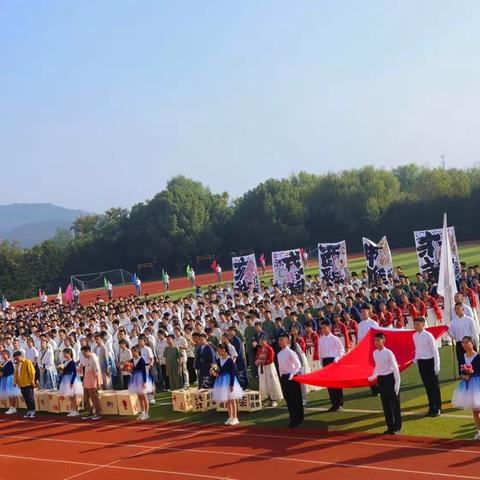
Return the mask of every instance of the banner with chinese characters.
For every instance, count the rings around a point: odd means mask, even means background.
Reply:
[[[286,285],[292,291],[303,291],[305,286],[304,267],[300,249],[296,249],[292,250],[272,252],[272,264],[274,284],[275,284],[282,288]]]
[[[389,275],[393,275],[393,265],[391,253],[388,242],[386,237],[384,236],[377,244],[368,239],[363,236],[363,248],[367,266],[368,278],[370,282],[375,282],[381,278],[386,279]]]
[[[330,282],[338,281],[343,282],[348,278],[349,272],[347,262],[347,255],[346,242],[342,241],[337,243],[319,243],[318,246],[319,270],[321,279]]]
[[[437,282],[438,278],[440,265],[440,257],[443,234],[443,229],[431,229],[433,230],[415,231],[414,233],[417,256],[420,271],[425,274],[433,277]],[[448,232],[455,274],[456,278],[459,278],[461,270],[454,227],[448,227]]]
[[[247,291],[251,283],[254,289],[259,289],[260,285],[258,274],[255,254],[251,254],[238,257],[233,257],[232,260],[233,271],[234,287],[243,291]]]

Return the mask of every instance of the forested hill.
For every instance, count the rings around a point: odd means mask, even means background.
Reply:
[[[279,180],[272,179],[260,184],[237,199],[231,200],[227,193],[216,194],[200,183],[184,177],[176,177],[169,181],[166,188],[150,199],[129,209],[113,208],[100,215],[89,215],[78,218],[73,224],[73,238],[62,235],[27,250],[21,250],[7,243],[0,246],[0,291],[11,299],[31,296],[39,287],[53,291],[66,284],[70,275],[122,267],[135,272],[139,263],[155,261],[157,268],[165,268],[172,275],[184,271],[187,263],[194,263],[198,255],[217,255],[220,264],[229,268],[231,253],[251,249],[258,253],[264,252],[268,258],[272,250],[314,245],[318,242],[346,240],[349,251],[360,251],[362,235],[375,240],[386,234],[391,247],[414,246],[413,230],[441,227],[443,211],[449,214],[449,224],[455,226],[458,241],[480,239],[479,207],[480,203],[480,169],[461,170],[426,169],[413,164],[390,170],[377,169],[370,167],[333,174],[319,175],[303,173]]]
[[[87,213],[83,211],[64,208],[51,204],[39,203],[37,204],[22,204],[0,205],[0,240],[7,240],[16,241],[21,247],[30,247],[54,236],[57,230],[62,228],[69,229],[75,219]]]

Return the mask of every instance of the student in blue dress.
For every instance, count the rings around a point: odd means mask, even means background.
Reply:
[[[212,376],[216,376],[212,394],[213,401],[217,403],[226,403],[229,416],[224,425],[238,425],[239,421],[237,415],[237,405],[236,400],[243,397],[243,391],[236,377],[236,369],[234,361],[228,354],[224,344],[217,345],[217,352],[218,358],[216,362],[216,368],[212,367]]]
[[[0,398],[4,399],[8,399],[10,407],[5,413],[5,414],[9,415],[17,413],[16,404],[16,397],[20,395],[20,389],[14,385],[14,365],[10,357],[10,352],[7,350],[3,350],[1,354],[2,369],[0,375]]]
[[[67,416],[70,417],[75,417],[80,415],[78,408],[77,397],[83,397],[83,386],[81,381],[77,374],[77,366],[73,358],[73,350],[70,348],[65,348],[62,353],[63,353],[64,362],[58,391],[59,395],[69,398],[71,403],[71,410]]]
[[[472,337],[466,336],[462,338],[462,345],[465,352],[463,355],[464,359],[464,363],[460,365],[461,375],[462,379],[454,392],[452,400],[452,404],[457,407],[472,410],[474,420],[477,430],[474,440],[480,440],[480,356],[475,350],[475,346]]]
[[[131,350],[132,355],[133,369],[131,373],[131,377],[128,389],[131,394],[136,394],[139,400],[142,412],[138,417],[138,420],[147,420],[149,417],[149,402],[147,396],[149,393],[153,392],[153,387],[151,377],[147,373],[147,369],[145,361],[141,355],[141,350],[139,346],[133,346]]]

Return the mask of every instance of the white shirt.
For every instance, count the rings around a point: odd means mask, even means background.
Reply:
[[[452,319],[450,327],[448,331],[449,335],[457,342],[460,342],[466,336],[470,336],[476,344],[478,341],[478,333],[476,324],[472,317],[465,315],[462,317],[460,317],[454,313],[452,316]]]
[[[415,354],[414,361],[416,362],[420,360],[434,359],[434,365],[435,373],[438,373],[440,370],[440,359],[438,350],[434,336],[428,331],[425,330],[421,332],[416,332],[413,336],[415,347]]]
[[[376,349],[373,353],[373,357],[375,362],[375,368],[373,373],[371,377],[369,377],[369,381],[373,381],[375,379],[379,376],[385,376],[389,375],[393,373],[395,381],[395,391],[398,395],[400,387],[400,374],[396,359],[392,351],[386,348],[384,348],[381,350]]]
[[[141,348],[141,356],[145,362],[147,366],[147,368],[153,362],[154,358],[153,352],[151,348],[147,346],[143,346],[145,347]]]
[[[335,362],[336,361],[345,354],[344,348],[339,338],[334,335],[330,333],[329,335],[321,335],[319,338],[319,345],[320,355],[322,359],[329,358],[335,358]]]
[[[277,354],[280,375],[289,375],[290,379],[299,372],[302,366],[298,357],[296,353],[292,351],[289,347],[284,348]]]
[[[40,350],[38,356],[38,363],[42,368],[47,367],[52,367],[55,365],[54,360],[54,353],[52,349],[48,348],[44,351]]]
[[[38,354],[38,350],[34,347],[30,347],[32,348],[27,348],[25,351],[25,358],[26,358],[34,363],[37,361]]]
[[[358,325],[358,342],[360,342],[366,335],[371,328],[378,328],[378,323],[374,320],[370,318],[366,319],[368,320],[362,320]]]

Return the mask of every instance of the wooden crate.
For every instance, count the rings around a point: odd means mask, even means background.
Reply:
[[[189,412],[193,410],[192,395],[198,390],[190,388],[191,389],[180,390],[176,390],[172,391],[172,403],[173,411],[182,412]]]
[[[119,413],[118,401],[117,392],[113,391],[103,391],[99,392],[99,396],[101,408],[102,415],[118,415]]]
[[[58,392],[54,390],[49,390],[47,393],[48,405],[48,409],[47,411],[51,413],[60,413],[60,404],[58,396]]]
[[[35,391],[35,405],[36,411],[49,411],[48,408],[48,398],[49,390],[43,389],[39,389]]]
[[[238,411],[249,412],[257,411],[262,409],[262,404],[259,391],[245,390],[244,395],[241,399],[238,400]]]
[[[62,395],[58,395],[59,409],[59,413],[69,413],[71,410],[71,404],[70,397],[67,397]],[[77,403],[77,407],[78,411],[82,410],[83,408],[83,396],[78,396],[76,397]]]
[[[191,393],[192,409],[193,412],[205,412],[216,409],[216,405],[213,401],[212,396],[212,389],[200,389],[195,391]]]
[[[124,390],[122,391],[117,391],[116,393],[118,409],[118,415],[136,415],[141,412],[140,403],[136,394],[130,394],[128,390]]]

